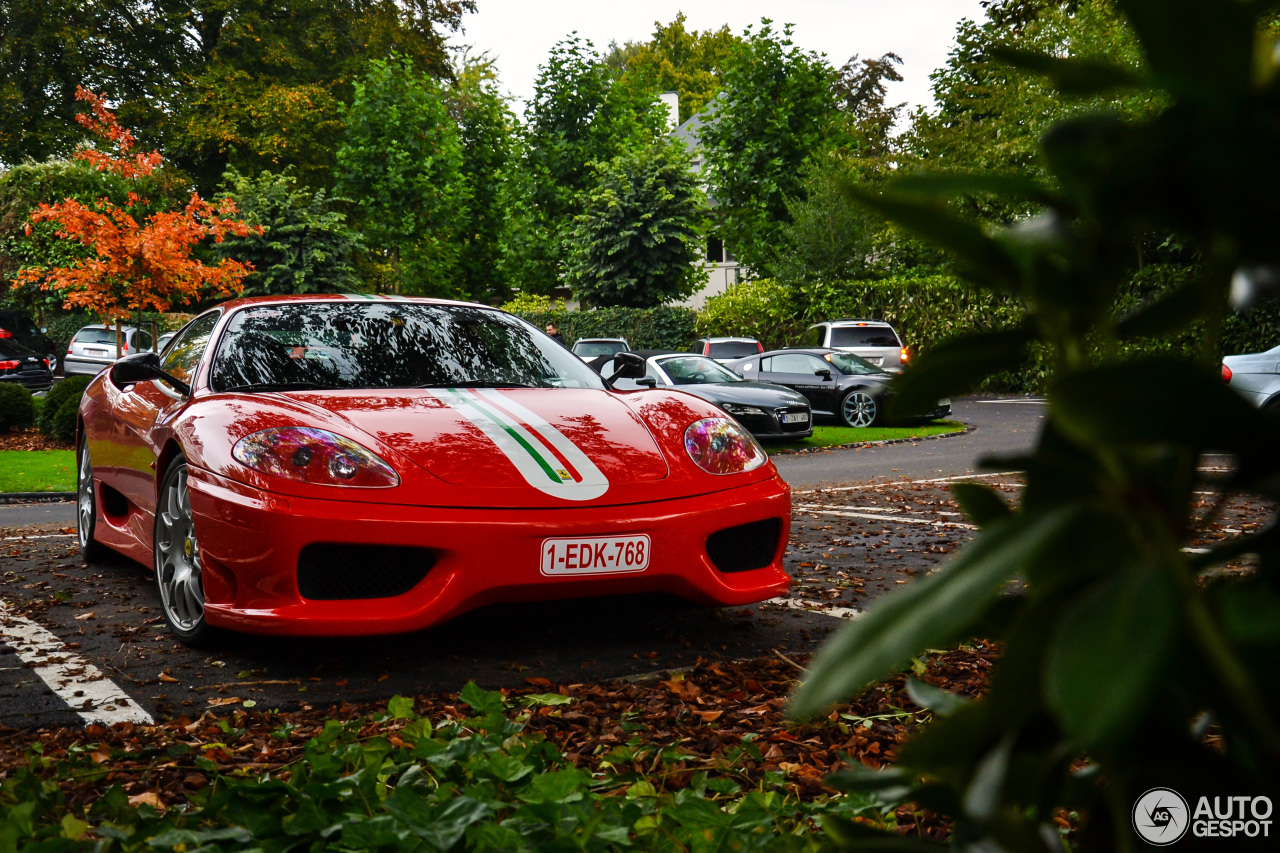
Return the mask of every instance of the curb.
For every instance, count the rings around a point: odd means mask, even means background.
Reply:
[[[793,455],[801,455],[840,449],[847,449],[880,446],[909,443],[916,443],[922,441],[942,439],[964,435],[974,432],[977,428],[966,424],[964,429],[946,433],[918,437],[859,442],[811,448],[781,450],[769,454],[770,456]]]
[[[76,500],[77,492],[27,492],[25,493],[0,493],[0,505],[10,504],[67,502]]]

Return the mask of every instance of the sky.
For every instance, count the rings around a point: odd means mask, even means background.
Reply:
[[[683,10],[688,30],[718,29],[727,24],[736,35],[765,16],[775,21],[775,30],[785,23],[794,23],[793,40],[801,47],[823,53],[838,68],[854,53],[866,58],[893,51],[903,58],[902,83],[890,84],[889,103],[906,102],[913,105],[931,106],[929,73],[944,63],[953,44],[957,22],[964,18],[981,19],[981,0],[719,0],[516,0],[477,0],[478,12],[463,17],[464,32],[451,38],[452,45],[469,45],[472,55],[485,52],[496,61],[502,90],[518,99],[517,110],[531,97],[539,65],[545,61],[552,46],[575,30],[603,53],[611,42],[646,41],[652,36],[655,22],[670,23]]]

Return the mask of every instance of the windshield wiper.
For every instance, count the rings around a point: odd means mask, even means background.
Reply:
[[[336,390],[331,386],[309,382],[278,382],[276,383],[252,383],[228,387],[220,390],[227,393],[236,392],[252,392],[259,391],[263,392],[301,390]]]
[[[473,380],[467,381],[440,383],[426,383],[418,387],[425,388],[540,388],[544,386],[513,382],[499,382],[484,380]]]

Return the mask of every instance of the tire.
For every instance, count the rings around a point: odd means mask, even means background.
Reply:
[[[879,404],[873,396],[864,390],[855,388],[845,395],[840,402],[839,417],[846,426],[854,428],[865,428],[878,424],[882,419],[882,412]]]
[[[77,536],[83,561],[90,564],[100,561],[105,555],[106,548],[94,539],[97,522],[97,496],[93,481],[93,471],[87,444],[87,436],[82,436],[78,450],[77,467]]]
[[[178,456],[169,465],[161,482],[155,516],[153,562],[163,617],[170,631],[184,644],[195,647],[205,646],[216,636],[215,630],[209,627],[205,619],[204,597],[200,566],[200,555],[187,487],[188,467],[184,457]]]

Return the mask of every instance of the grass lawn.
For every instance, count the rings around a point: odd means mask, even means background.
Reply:
[[[779,451],[830,447],[855,443],[918,438],[960,431],[965,427],[962,423],[954,421],[935,421],[904,427],[875,427],[858,429],[841,426],[815,426],[813,436],[802,440],[784,443],[761,442],[768,452],[775,453]]]
[[[56,491],[66,492],[75,491],[76,471],[75,450],[54,450],[32,451],[10,450],[0,452],[0,493]]]

